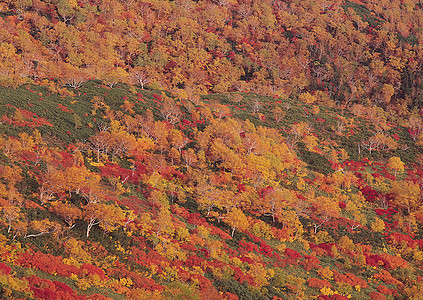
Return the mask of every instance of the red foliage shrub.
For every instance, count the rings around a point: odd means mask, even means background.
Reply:
[[[234,256],[238,256],[238,254],[237,250],[230,248],[228,244],[227,243],[223,243],[225,244],[222,244],[223,249],[227,252],[228,255],[232,257]]]
[[[204,256],[205,258],[209,258],[210,256],[209,250],[205,248],[201,248],[200,251]]]
[[[370,186],[366,186],[360,189],[360,190],[365,198],[365,199],[371,203],[373,203],[377,198],[379,194],[378,193],[378,192],[371,187]]]
[[[234,274],[234,277],[238,282],[242,284],[245,280],[249,285],[253,286],[255,282],[253,276],[249,274],[244,274],[240,269],[237,273],[237,270]],[[238,267],[237,269],[239,269]]]
[[[252,239],[254,243],[258,243],[265,242],[262,239],[253,234],[249,232],[246,232],[246,233],[250,239]]]
[[[367,163],[365,164],[370,165],[373,163],[366,157],[363,157],[362,159],[363,163]]]
[[[188,210],[183,207],[176,205],[172,205],[171,209],[172,213],[173,213],[182,217],[187,220],[190,214]]]
[[[190,223],[196,225],[204,225],[202,224],[206,223],[206,219],[200,216],[200,213],[195,213],[193,214],[189,214],[188,218],[186,219],[188,223]]]
[[[282,229],[278,228],[272,226],[271,229],[273,234],[275,238],[276,239],[281,240],[285,240],[289,239],[289,238],[291,234],[287,229],[287,227]]]
[[[360,278],[355,276],[355,275],[350,273],[342,274],[339,273],[335,270],[333,270],[333,273],[335,282],[342,282],[347,283],[352,286],[354,286],[359,285],[363,290],[363,288],[367,288],[367,282]]]
[[[136,171],[133,172],[132,170],[124,168],[116,164],[107,164],[103,166],[99,166],[102,176],[120,178],[122,181],[126,179],[131,182],[137,185],[140,181],[140,176],[143,172],[145,170],[139,171],[137,165]]]
[[[248,252],[250,252],[254,251],[258,253],[259,253],[259,249],[257,245],[252,243],[242,240],[239,242],[239,246],[243,248]]]
[[[134,272],[128,270],[122,265],[118,265],[117,268],[111,268],[107,269],[107,272],[108,276],[116,278],[130,278],[133,282],[133,284],[134,288],[144,289],[152,291],[163,291],[163,287],[155,282],[153,279],[145,277]]]
[[[392,215],[398,213],[398,211],[394,209],[390,208],[388,209],[376,209],[374,210],[377,215],[380,216],[392,217]]]
[[[59,165],[65,167],[70,167],[74,165],[74,158],[72,154],[68,152],[64,151],[61,151],[57,153],[60,154],[61,158]]]
[[[58,299],[58,296],[56,291],[46,288],[45,289],[33,287],[31,287],[31,291],[33,292],[35,298],[38,299]]]
[[[94,293],[96,294],[89,295],[88,298],[85,299],[92,300],[110,300],[110,298],[106,296],[100,294]]]
[[[181,244],[180,248],[187,251],[191,251],[195,252],[197,250],[193,245],[187,244]]]
[[[367,255],[369,254],[365,253],[366,260],[366,264],[372,266],[382,266],[386,269],[388,269],[391,267],[389,262],[384,258],[378,255],[372,255],[374,254]]]
[[[396,232],[394,232],[389,235],[388,240],[392,243],[400,245],[402,242],[406,242],[408,246],[412,246],[413,244],[413,240],[409,235],[403,234]]]
[[[369,295],[370,299],[377,300],[386,300],[386,297],[382,294],[378,292],[373,291],[373,293],[372,291]]]
[[[242,262],[247,262],[249,264],[254,264],[254,260],[247,256],[243,256],[239,258]]]
[[[61,256],[54,256],[50,254],[46,254],[39,252],[32,253],[28,251],[20,255],[19,259],[17,260],[17,264],[24,267],[38,269],[42,271],[46,272],[50,274],[56,273],[61,276],[70,277],[72,273],[75,274],[80,275],[80,270],[76,266],[64,264]]]
[[[232,237],[227,233],[223,231],[219,228],[213,226],[212,228],[211,226],[211,234],[214,235],[219,235],[219,237],[225,240],[232,239]]]
[[[355,161],[345,161],[343,165],[344,167],[344,168],[348,169],[352,171],[356,171],[364,169],[365,164],[363,162]]]
[[[241,256],[244,255],[248,254],[247,250],[244,248],[238,247],[237,251]],[[234,255],[237,256],[239,255]]]
[[[395,255],[390,255],[386,253],[382,253],[380,256],[388,262],[388,265],[390,269],[405,268],[409,267],[409,265],[407,261],[400,257]]]
[[[217,300],[224,299],[222,296],[216,289],[212,284],[210,281],[208,284],[202,283],[204,284],[200,285],[200,290],[201,298],[204,299],[215,299]]]
[[[390,180],[395,181],[396,179],[396,177],[392,174],[386,173],[384,174],[385,178],[386,178]]]
[[[58,109],[59,108],[64,112],[70,113],[74,112],[65,106],[59,103],[58,105]]]
[[[178,171],[173,168],[169,167],[167,167],[162,170],[160,174],[167,180],[172,180],[176,178],[179,179],[184,179],[185,177],[185,175]]]
[[[387,295],[391,295],[392,293],[391,289],[390,289],[387,287],[383,285],[379,285],[377,288],[378,291],[383,294]]]
[[[154,265],[158,266],[162,264],[162,262],[164,262],[169,263],[170,261],[166,259],[166,258],[162,256],[156,251],[152,249],[149,249],[147,253],[147,258],[144,264],[147,265]],[[161,269],[159,268],[158,272],[161,272]]]
[[[132,195],[130,195],[129,198],[121,198],[121,199],[109,197],[106,196],[106,199],[111,198],[112,201],[116,202],[125,206],[129,208],[128,209],[132,210],[136,213],[138,214],[141,213],[141,209],[140,204],[141,203],[144,201]]]
[[[332,295],[330,299],[333,300],[348,300],[351,298],[348,298],[348,297],[337,294],[333,295]]]
[[[311,278],[307,280],[307,283],[309,287],[321,289],[321,288],[326,287],[332,288],[333,287],[327,280],[323,280],[316,278]]]
[[[304,258],[306,258],[302,261],[300,263],[306,271],[310,271],[316,268],[317,268],[318,265],[320,265],[320,261],[315,256],[311,255],[305,255]]]
[[[273,253],[273,248],[267,244],[263,241],[260,244],[260,253],[269,257],[273,257],[272,251]]]
[[[66,284],[62,282],[57,281],[53,281],[54,286],[55,284],[56,290],[66,293],[71,294],[75,292]]]
[[[223,295],[223,299],[230,300],[238,300],[239,298],[238,296],[228,292],[225,292]]]
[[[27,278],[30,288],[34,295],[34,298],[39,299],[67,299],[82,300],[87,298],[83,295],[79,296],[69,286],[64,283],[56,281],[51,281],[47,279],[43,279],[39,278],[33,275]]]
[[[158,101],[162,101],[162,96],[160,95],[155,94],[157,93],[153,93],[153,98]]]
[[[401,282],[394,278],[389,272],[384,270],[380,270],[380,272],[373,275],[373,278],[380,280],[381,280],[387,284],[400,285],[401,283]]]
[[[209,280],[203,276],[197,274],[193,274],[192,276],[191,274],[191,280],[194,280],[198,282],[200,290],[201,295],[201,299],[223,299],[222,297],[217,291],[212,284],[210,280]]]
[[[194,266],[200,266],[204,260],[196,255],[194,254],[192,255],[190,255],[185,262],[185,266],[190,267],[190,268]]]
[[[322,257],[327,255],[327,252],[324,250],[320,248],[316,247],[317,248],[313,248],[313,250],[317,256],[322,256]]]
[[[8,275],[11,271],[11,267],[5,264],[6,263],[1,263],[0,261],[0,275]]]
[[[14,108],[27,120],[25,120],[21,122],[15,121],[9,118],[5,115],[2,116],[1,120],[4,122],[18,126],[27,126],[31,128],[34,128],[45,125],[52,127],[53,126],[50,122],[45,119],[40,117],[34,113],[30,112],[29,111],[24,109],[20,109],[9,104],[5,105],[12,108]]]
[[[292,249],[288,248],[286,248],[284,252],[286,256],[287,255],[290,259],[296,260],[300,260],[298,259],[302,258],[302,255],[298,252]]]
[[[145,265],[148,260],[147,259],[147,254],[142,250],[137,247],[133,246],[131,249],[131,255],[130,259],[141,265]]]
[[[321,256],[325,255],[325,254],[330,256],[333,257],[332,250],[332,245],[333,247],[334,243],[329,244],[325,243],[321,243],[317,245],[310,243],[310,248],[312,248],[317,253]],[[324,252],[321,251],[323,250]]]
[[[90,264],[85,263],[80,267],[82,275],[88,275],[86,276],[98,274],[97,275],[100,277],[101,280],[106,280],[108,279],[103,269],[100,268],[92,265]]]

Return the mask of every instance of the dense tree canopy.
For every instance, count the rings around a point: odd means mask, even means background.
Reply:
[[[421,106],[422,45],[422,4],[418,1],[290,1],[92,0],[16,0],[0,1],[0,299],[416,299],[420,298],[423,282],[423,211],[422,206],[423,124]]]

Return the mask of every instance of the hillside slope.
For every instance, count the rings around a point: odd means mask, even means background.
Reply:
[[[349,110],[311,104],[304,98],[277,98],[241,93],[217,94],[181,100],[167,93],[119,84],[111,88],[98,81],[88,81],[78,89],[57,90],[46,80],[44,85],[24,85],[16,89],[0,88],[0,294],[2,299],[267,299],[420,299],[422,287],[423,238],[422,223],[422,155],[421,136],[417,126],[407,128],[392,122],[383,110],[355,105]]]
[[[420,0],[394,1],[363,1],[335,0],[331,1],[209,0],[194,1],[188,0],[127,0],[123,1],[71,0],[0,0],[0,84],[12,86],[49,79],[76,87],[89,79],[98,79],[111,86],[123,82],[163,89],[182,94],[206,94],[212,92],[253,92],[267,95],[288,96],[317,91],[339,104],[348,105],[354,102],[382,106],[403,119],[406,109],[422,103],[423,30],[422,4]]]

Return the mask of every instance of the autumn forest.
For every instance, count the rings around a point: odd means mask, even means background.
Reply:
[[[323,299],[423,299],[423,2],[415,0],[390,1],[356,0],[176,0],[0,0],[0,299],[223,299],[232,300]]]

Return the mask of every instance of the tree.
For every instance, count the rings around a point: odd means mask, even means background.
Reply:
[[[365,226],[367,221],[366,216],[366,215],[362,213],[363,208],[361,204],[362,203],[356,202],[358,203],[354,203],[354,201],[348,201],[345,210],[347,215],[350,220],[352,220],[351,229],[354,230],[361,226]]]
[[[231,236],[233,236],[236,229],[243,230],[247,229],[249,225],[248,219],[242,211],[241,209],[237,208],[233,208],[233,209],[226,213],[224,217],[224,222],[228,224],[232,227]]]
[[[14,221],[19,219],[20,215],[20,208],[15,206],[6,206],[1,208],[2,213],[4,218],[8,221],[8,228],[7,232],[10,233],[11,228]]]
[[[46,219],[42,219],[44,220],[34,220],[29,223],[28,228],[31,231],[36,233],[28,234],[27,234],[23,237],[27,238],[32,237],[36,237],[47,234],[51,233],[55,234],[61,231],[61,226],[59,223]]]
[[[99,203],[90,203],[84,207],[83,214],[84,220],[88,222],[86,234],[86,235],[88,239],[91,230],[93,226],[100,224],[102,221],[103,213],[101,209],[101,207]]]
[[[175,103],[175,101],[171,98],[167,97],[163,92],[162,95],[162,105],[160,109],[161,114],[165,121],[167,121],[171,124],[177,124],[182,114],[179,105]]]
[[[217,207],[218,205],[219,198],[220,194],[220,190],[216,187],[213,185],[207,183],[205,179],[200,179],[198,183],[196,188],[196,192],[198,195],[197,202],[199,203],[200,209],[205,209],[207,212],[206,216],[208,217],[212,212],[214,207]]]
[[[79,208],[74,205],[61,202],[62,201],[52,202],[51,210],[56,214],[62,218],[63,218],[66,223],[67,224],[69,229],[73,228],[75,225],[75,221],[82,218],[82,212]]]
[[[119,82],[127,82],[126,78],[128,77],[128,72],[127,74],[126,70],[121,67],[113,67],[103,74],[101,79],[103,83],[107,85],[111,88]]]
[[[131,70],[130,71],[130,77],[134,83],[140,85],[142,90],[143,88],[144,90],[144,86],[148,84],[150,81],[146,73],[137,67]]]
[[[183,150],[182,153],[182,158],[184,162],[187,169],[197,164],[198,160],[197,156],[195,152],[192,148],[187,149],[189,150]]]
[[[380,98],[382,102],[384,105],[388,105],[391,101],[392,96],[394,95],[395,91],[394,87],[390,84],[383,84],[380,93]]]
[[[418,141],[417,140],[419,136],[423,131],[423,124],[422,119],[418,116],[413,115],[409,118],[408,122],[409,126],[409,130],[408,130],[411,136],[414,141]]]
[[[285,210],[288,210],[289,206],[294,205],[295,201],[295,196],[294,192],[287,189],[278,187],[274,188],[269,186],[262,192],[265,194],[262,200],[258,199],[257,208],[265,214],[263,215],[271,216],[274,223],[276,218],[279,222],[284,222],[283,216]]]
[[[123,226],[127,225],[126,220],[125,222],[126,216],[126,212],[122,209],[119,206],[110,204],[108,205],[105,204],[101,204],[102,208],[103,217],[102,218],[102,222],[100,223],[100,227],[106,232],[110,232],[116,230],[119,226]]]
[[[212,111],[219,120],[220,120],[224,117],[230,116],[231,112],[230,108],[228,106],[220,104],[219,102],[213,102],[209,104]]]
[[[169,235],[174,231],[174,227],[170,213],[169,209],[166,207],[162,205],[160,208],[154,221],[153,229],[155,233],[155,236],[158,237],[162,235]]]
[[[395,181],[392,185],[390,192],[394,195],[394,204],[402,209],[406,209],[408,218],[408,230],[412,231],[411,230],[415,220],[415,216],[414,214],[420,207],[421,203],[421,199],[420,192],[421,194],[420,186],[416,183],[407,180],[405,181]]]
[[[62,186],[63,189],[67,191],[70,198],[72,195],[72,193],[79,194],[81,193],[83,188],[91,181],[99,183],[100,179],[98,174],[90,171],[84,166],[72,166],[67,168],[63,171],[57,171],[63,173],[63,182],[58,184]]]
[[[58,196],[62,191],[62,185],[64,184],[65,180],[63,172],[51,166],[48,166],[47,171],[41,175],[40,180],[39,178],[40,183],[39,192],[39,197],[42,205]]]
[[[61,79],[64,85],[77,89],[79,88],[88,80],[89,76],[87,73],[87,71],[74,66],[67,63],[63,64],[62,65],[63,76]]]
[[[189,140],[184,136],[182,132],[176,129],[171,129],[169,133],[168,138],[170,140],[170,144],[179,150],[179,154],[181,154],[181,151],[185,146],[188,142]]]
[[[100,162],[100,154],[105,152],[107,153],[109,137],[110,133],[108,132],[108,128],[104,126],[102,126],[97,134],[92,136],[89,138],[90,146],[92,149],[96,154],[97,162]]]
[[[310,208],[311,215],[313,219],[314,233],[317,233],[317,229],[333,218],[338,217],[340,213],[340,209],[338,203],[334,199],[327,197],[323,196],[319,196],[312,200]]]
[[[16,185],[22,181],[22,177],[21,174],[22,170],[19,166],[15,166],[11,167],[6,165],[7,166],[0,167],[0,177],[7,185],[0,183],[0,197],[7,199],[9,205],[20,206],[25,200],[22,196],[18,190]]]
[[[312,129],[310,125],[304,122],[301,122],[297,123],[292,123],[288,142],[291,146],[291,148],[295,146],[296,144],[300,139],[301,138],[306,136],[310,133]]]
[[[282,121],[285,116],[285,111],[284,111],[278,106],[276,106],[273,110],[273,115],[276,122],[278,124]]]
[[[60,16],[64,23],[70,23],[74,18],[77,12],[76,11],[74,5],[73,6],[74,1],[64,0],[59,0],[57,4],[57,9],[59,16]]]
[[[396,177],[397,172],[404,172],[404,164],[399,157],[390,157],[387,164],[387,167],[393,170],[394,170],[394,174]]]
[[[398,144],[394,139],[389,136],[382,133],[376,133],[375,135],[371,137],[367,140],[362,142],[361,146],[366,149],[371,153],[375,150],[382,151],[389,151],[394,150],[398,148]]]
[[[313,152],[315,151],[314,149],[318,144],[318,138],[315,136],[311,134],[307,134],[309,135],[304,136],[302,140],[306,146],[308,150],[309,151]]]

